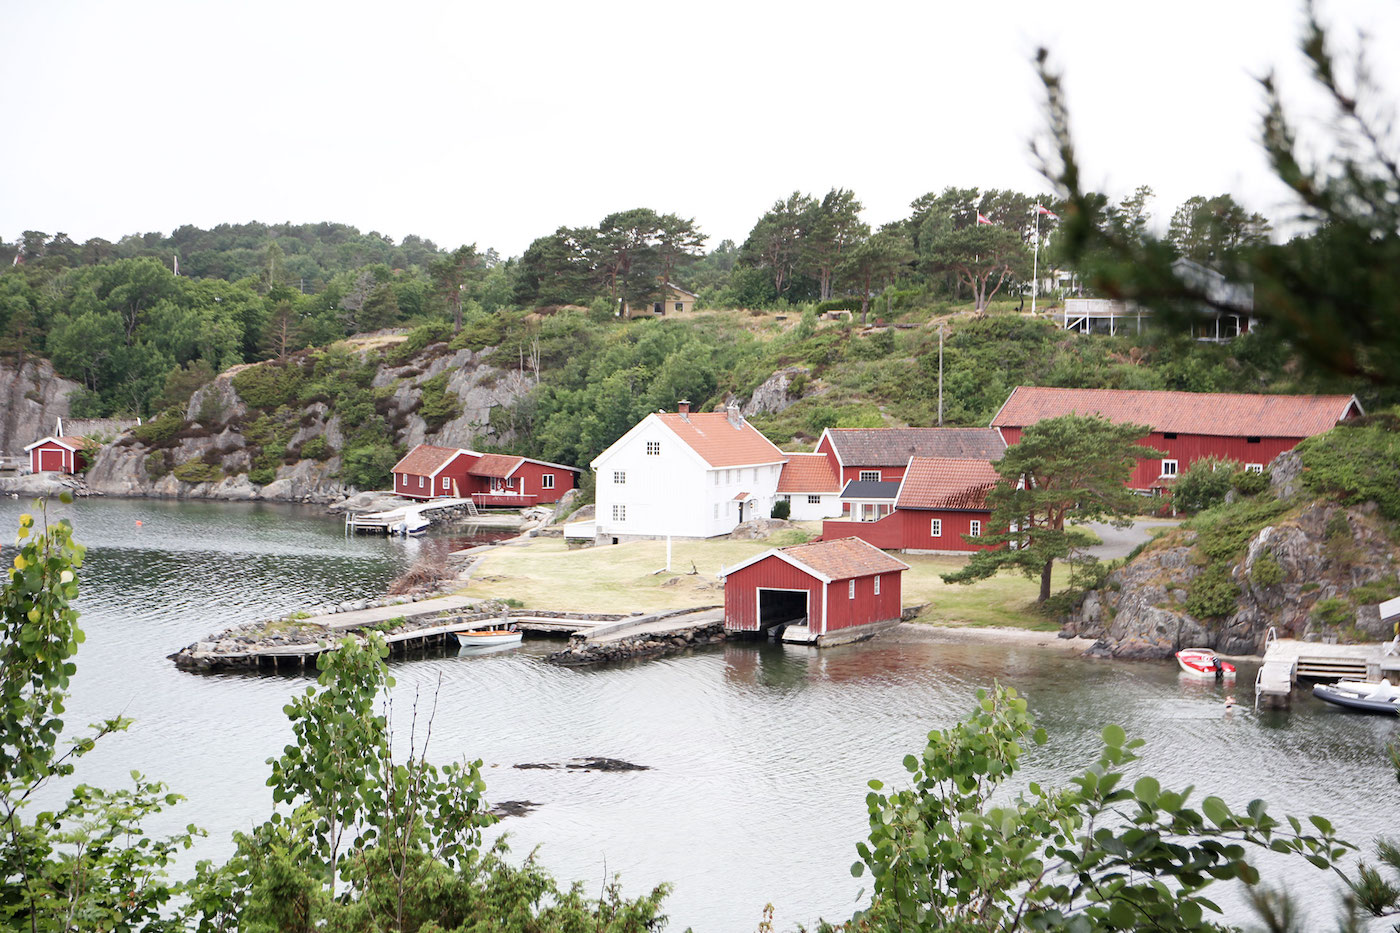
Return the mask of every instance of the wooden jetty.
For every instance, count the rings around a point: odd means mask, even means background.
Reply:
[[[427,513],[451,509],[460,511],[473,518],[479,515],[475,502],[470,497],[438,499],[408,504],[384,511],[345,515],[347,532],[361,532],[391,534],[410,534],[425,527],[429,521]]]
[[[1295,685],[1300,678],[1328,681],[1345,679],[1376,682],[1385,679],[1395,682],[1400,676],[1400,654],[1395,653],[1398,643],[1341,645],[1278,638],[1272,627],[1266,637],[1263,660],[1256,678],[1256,705],[1288,705]]]

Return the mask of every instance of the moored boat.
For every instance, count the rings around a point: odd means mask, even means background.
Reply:
[[[469,647],[495,646],[517,644],[522,641],[523,635],[519,630],[502,628],[498,629],[465,630],[454,632],[461,646]]]
[[[1313,695],[1328,703],[1350,709],[1387,714],[1393,716],[1400,712],[1400,689],[1386,681],[1375,682],[1339,681],[1330,685],[1318,684],[1313,687]]]
[[[1219,659],[1213,650],[1202,648],[1188,648],[1176,652],[1176,658],[1183,673],[1198,677],[1211,677],[1234,678],[1236,671],[1234,665]]]

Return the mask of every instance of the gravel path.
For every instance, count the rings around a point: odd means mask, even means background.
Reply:
[[[1125,557],[1140,544],[1151,539],[1150,529],[1175,526],[1179,522],[1168,520],[1145,520],[1135,522],[1127,528],[1117,528],[1105,523],[1087,523],[1082,526],[1091,530],[1101,538],[1103,543],[1087,549],[1087,553],[1102,560],[1107,560]]]

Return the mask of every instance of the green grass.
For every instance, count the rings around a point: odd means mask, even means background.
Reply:
[[[1040,582],[1007,571],[974,584],[945,584],[939,575],[960,569],[966,560],[958,557],[901,555],[902,559],[912,567],[905,575],[903,594],[905,605],[925,601],[929,604],[915,620],[920,623],[952,626],[1021,628],[1039,631],[1057,631],[1060,624],[1040,614],[1035,604]],[[1068,567],[1057,562],[1052,577],[1052,588],[1058,590],[1068,584]]]

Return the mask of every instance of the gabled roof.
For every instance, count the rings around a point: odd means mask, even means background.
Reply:
[[[841,484],[826,455],[814,453],[786,453],[788,460],[782,469],[776,491],[781,494],[785,493],[812,494],[841,492]]]
[[[1325,432],[1344,419],[1363,412],[1355,396],[1316,396],[1204,393],[1156,390],[1083,389],[1018,386],[992,420],[992,427],[1024,427],[1045,419],[1071,414],[1099,415],[1117,423],[1147,424],[1153,431],[1217,436],[1306,437]]]
[[[901,483],[897,481],[882,481],[852,480],[847,482],[841,495],[841,499],[864,500],[886,499],[891,501],[895,500],[899,492]]]
[[[482,454],[480,458],[470,465],[467,472],[471,475],[504,479],[509,477],[524,462],[524,458],[517,456],[494,454]]]
[[[1000,434],[992,428],[938,427],[923,428],[827,429],[827,435],[841,463],[847,467],[904,466],[911,456],[990,460],[999,459],[1007,447]]]
[[[411,475],[432,476],[459,454],[468,453],[459,449],[420,444],[415,447],[392,468],[391,473],[401,473]]]
[[[80,435],[65,435],[63,436],[48,436],[28,445],[23,449],[27,452],[46,443],[55,443],[71,451],[76,452],[82,450],[87,443],[87,438]]]
[[[664,283],[664,287],[670,290],[687,296],[691,298],[698,298],[697,294],[686,289],[669,280]]]
[[[810,574],[825,583],[865,576],[907,570],[910,566],[859,538],[853,537],[780,548],[772,548],[725,570],[722,576],[727,577],[740,570],[771,557],[775,557]]]
[[[942,458],[915,458],[911,459],[902,481],[896,504],[896,508],[951,510],[986,510],[986,495],[994,488],[1001,478],[990,462],[982,460],[966,460]]]
[[[784,462],[789,457],[746,421],[741,420],[737,427],[728,420],[727,414],[722,412],[700,413],[693,412],[683,416],[678,413],[658,413],[653,416],[712,467],[734,467]]]

